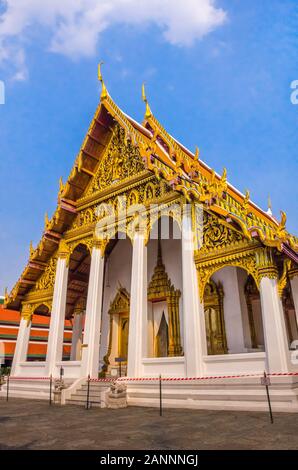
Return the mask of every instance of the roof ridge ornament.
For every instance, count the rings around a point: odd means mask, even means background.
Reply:
[[[195,158],[198,162],[200,158],[200,150],[198,146],[196,146],[195,153]]]
[[[142,86],[142,99],[145,103],[146,105],[145,118],[146,120],[151,118],[152,116],[152,112],[149,105],[146,95],[145,87],[145,83],[143,83]]]
[[[101,67],[103,64],[103,62],[100,62],[98,65],[98,79],[101,83],[102,85],[101,98],[100,96],[101,101],[103,101],[107,98],[108,94],[106,86],[104,82],[102,74]]]
[[[268,205],[267,214],[272,217],[273,216],[272,207],[272,203],[270,195],[268,197]]]

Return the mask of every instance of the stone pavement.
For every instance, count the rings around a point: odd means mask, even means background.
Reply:
[[[268,413],[245,412],[207,411],[164,409],[164,417],[159,417],[159,409],[131,407],[126,409],[112,410],[95,408],[90,410],[75,406],[49,406],[46,401],[33,401],[11,398],[8,404],[4,399],[0,399],[0,449],[55,449],[76,450],[95,449],[112,450],[137,449],[146,450],[229,449],[298,449],[298,414],[275,414],[275,423],[271,426]]]

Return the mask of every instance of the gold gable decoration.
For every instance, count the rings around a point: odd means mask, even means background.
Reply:
[[[215,272],[227,266],[232,266],[241,268],[247,271],[254,279],[258,287],[259,286],[260,274],[260,267],[258,263],[258,258],[264,250],[259,242],[252,240],[248,240],[243,234],[232,228],[224,221],[206,211],[204,213],[203,236],[203,247],[195,252],[195,261],[197,270],[200,295],[201,300],[203,301],[205,288],[211,277]]]
[[[56,275],[57,257],[53,257],[50,261],[44,272],[41,276],[39,280],[37,282],[33,291],[32,292],[40,291],[42,290],[46,290],[54,287],[55,277]]]
[[[235,244],[245,241],[245,237],[239,232],[228,227],[227,224],[221,222],[217,217],[212,215],[205,211],[203,218],[203,245],[200,252],[207,252],[213,249],[219,249],[223,247],[228,245]]]
[[[134,176],[145,169],[138,147],[133,145],[130,139],[126,139],[125,130],[116,123],[110,143],[104,156],[100,163],[95,176],[91,183],[86,195],[90,195],[97,191],[100,191],[111,185],[131,176]]]

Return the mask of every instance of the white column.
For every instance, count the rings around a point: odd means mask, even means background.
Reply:
[[[284,317],[284,313],[282,303],[278,293],[277,284],[277,279],[272,279],[268,277],[262,277],[260,285],[260,290],[264,335],[268,372],[272,373],[277,372],[289,372],[289,350],[285,324]]]
[[[53,300],[50,323],[46,361],[46,372],[48,375],[55,374],[56,363],[62,360],[64,329],[65,319],[66,301],[68,277],[68,265],[66,257],[59,257],[57,262],[56,275],[54,289]]]
[[[204,315],[204,309],[200,300],[198,282],[197,272],[194,260],[194,244],[192,226],[191,211],[190,207],[184,210],[182,228],[182,267],[183,289],[183,303],[184,347],[184,352],[186,368],[186,377],[197,377],[203,375],[203,355],[206,354],[206,339]]]
[[[293,277],[290,281],[292,294],[294,304],[297,323],[297,328],[298,326],[298,272],[297,275]]]
[[[25,362],[27,358],[27,354],[28,350],[30,335],[31,326],[31,322],[30,318],[21,316],[16,345],[14,353],[11,371],[11,376],[19,376],[19,367],[20,363]]]
[[[128,351],[128,360],[127,375],[130,377],[139,377],[142,373],[142,358],[146,356],[147,342],[146,330],[147,322],[147,248],[145,245],[145,238],[144,234],[136,232],[134,237],[133,246],[132,269],[130,304],[129,332]]]
[[[95,245],[92,250],[91,262],[88,291],[86,313],[85,321],[84,338],[82,353],[81,376],[87,376],[89,375],[93,378],[98,378],[100,341],[101,329],[102,298],[103,294],[104,261],[104,256],[102,256],[102,250],[99,245]]]
[[[72,339],[71,349],[70,360],[73,361],[80,360],[80,350],[82,334],[83,320],[83,312],[78,312],[80,313],[75,313],[73,320]]]

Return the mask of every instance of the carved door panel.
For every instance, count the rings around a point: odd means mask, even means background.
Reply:
[[[129,326],[129,318],[127,317],[122,317],[120,320],[120,331],[119,352],[119,356],[122,358],[126,358],[127,360],[128,352],[128,346]]]

